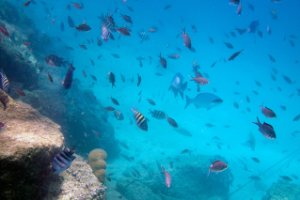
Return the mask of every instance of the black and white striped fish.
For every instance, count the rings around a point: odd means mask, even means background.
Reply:
[[[148,129],[147,119],[138,111],[137,110],[132,108],[133,109],[131,109],[134,114],[134,116],[137,126],[141,129],[145,131],[149,130]]]
[[[67,169],[71,166],[72,162],[76,157],[72,154],[74,154],[74,151],[70,150],[69,148],[65,147],[62,151],[57,154],[56,155],[53,159],[52,162],[52,169],[55,174],[59,174]]]
[[[9,92],[9,88],[10,84],[8,79],[7,77],[1,69],[0,71],[0,89],[1,89],[6,92]]]

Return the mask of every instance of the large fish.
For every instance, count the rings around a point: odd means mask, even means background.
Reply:
[[[199,93],[196,97],[192,98],[186,96],[186,103],[185,108],[186,108],[191,104],[195,104],[193,105],[197,108],[203,108],[210,109],[215,106],[222,103],[223,101],[222,99],[214,94],[205,92],[203,93]]]
[[[178,94],[178,92],[183,99],[183,94],[187,87],[187,82],[184,82],[184,78],[182,74],[178,73],[177,72],[171,82],[171,84],[169,88],[170,91],[171,89],[174,94],[176,98]]]

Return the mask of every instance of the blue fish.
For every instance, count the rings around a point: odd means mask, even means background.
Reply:
[[[9,88],[10,84],[8,79],[6,75],[5,75],[3,71],[0,71],[0,89],[1,89],[6,92],[9,92]]]
[[[59,174],[67,169],[71,166],[72,162],[76,157],[72,154],[74,154],[74,151],[70,150],[71,149],[65,147],[62,151],[57,154],[56,155],[53,159],[52,162],[52,169],[55,174]]]

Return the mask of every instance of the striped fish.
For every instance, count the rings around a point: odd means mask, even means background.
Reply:
[[[55,174],[59,174],[67,169],[71,166],[72,162],[76,157],[72,154],[74,154],[74,151],[70,150],[71,149],[65,147],[65,148],[54,157],[52,161],[52,169]]]
[[[136,121],[137,126],[141,129],[145,131],[149,130],[148,129],[147,119],[138,111],[137,110],[132,108],[132,112],[134,113],[134,117]]]
[[[1,72],[0,70],[0,89],[1,89],[6,92],[10,91],[9,90],[9,81],[7,77],[2,70]]]
[[[160,119],[165,119],[166,117],[166,116],[165,112],[164,112],[160,110],[150,110],[150,114],[151,114],[153,118]]]

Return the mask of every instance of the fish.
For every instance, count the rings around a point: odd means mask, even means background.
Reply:
[[[281,175],[280,178],[286,181],[291,181],[294,180],[290,177],[285,175]]]
[[[168,123],[173,127],[176,128],[178,128],[178,123],[175,121],[176,120],[168,116],[166,118]]]
[[[247,29],[236,28],[235,30],[240,34],[238,35],[242,35],[247,32]]]
[[[189,149],[184,149],[179,153],[182,154],[191,154],[191,150]]]
[[[175,98],[176,97],[177,97],[179,93],[182,99],[183,97],[185,89],[186,91],[187,86],[187,82],[184,82],[184,78],[182,74],[178,72],[178,73],[175,74],[171,82],[171,86],[170,84],[169,89],[170,90],[174,93]]]
[[[257,163],[260,163],[260,160],[256,157],[251,157],[252,160]]]
[[[69,63],[63,59],[63,58],[53,54],[51,54],[45,57],[45,59],[46,63],[50,66],[58,66],[56,67],[64,66]]]
[[[166,117],[166,116],[165,112],[164,112],[160,110],[150,110],[150,113],[153,118],[160,119],[165,119]]]
[[[260,23],[259,24],[259,20],[253,20],[249,25],[247,31],[249,33],[256,33],[256,32],[258,28]]]
[[[300,114],[296,115],[293,119],[293,121],[297,121],[300,120]]]
[[[97,81],[97,77],[93,75],[90,75],[93,80],[93,81]]]
[[[107,106],[103,108],[107,111],[111,111],[109,112],[114,111],[115,111],[115,108],[111,106]]]
[[[60,30],[63,32],[65,30],[64,23],[62,21],[60,25]]]
[[[243,50],[244,49],[240,50],[232,54],[228,59],[228,61],[232,61],[233,60],[240,55],[241,52],[242,54]]]
[[[242,14],[243,7],[241,2],[240,1],[237,7],[236,12],[239,16],[240,15]]]
[[[107,41],[109,40],[107,39],[112,39],[112,35],[108,27],[104,24],[102,24],[101,29],[101,39],[106,42]]]
[[[179,59],[180,58],[180,54],[178,53],[171,53],[173,54],[169,54],[168,57],[168,58],[172,59],[176,60],[174,59]]]
[[[163,175],[164,173],[165,182],[165,186],[168,188],[172,187],[171,186],[172,179],[170,174],[162,165],[161,167]]]
[[[189,50],[194,51],[196,50],[192,47],[192,43],[190,37],[186,32],[184,29],[181,36],[182,37],[184,44],[184,46],[188,48]]]
[[[10,88],[10,83],[6,75],[3,70],[0,70],[0,89],[1,89],[7,93],[9,92]]]
[[[271,55],[269,54],[268,56],[271,62],[276,63],[276,59]]]
[[[251,175],[249,178],[254,181],[260,181],[262,179],[260,177],[255,175]]]
[[[165,5],[163,9],[165,10],[169,10],[172,6],[171,4],[166,4],[168,5]]]
[[[144,131],[148,131],[148,125],[147,121],[148,121],[144,116],[143,114],[136,110],[136,109],[133,108],[131,109],[134,115],[135,121],[136,121],[136,125],[142,130]]]
[[[92,29],[88,24],[84,23],[83,24],[79,24],[79,25],[75,27],[78,31],[90,31]]]
[[[294,82],[290,79],[292,78],[287,77],[289,76],[283,75],[282,74],[283,79],[289,84],[292,84]]]
[[[65,76],[65,78],[63,82],[63,86],[65,89],[69,89],[71,87],[73,80],[73,74],[75,70],[74,66],[71,64],[70,64],[67,72]]]
[[[193,99],[187,96],[186,97],[186,101],[185,108],[186,108],[191,104],[193,104],[197,109],[200,108],[205,108],[209,110],[210,109],[222,103],[223,101],[221,98],[212,93],[202,92],[204,93],[198,93],[198,95],[193,98]]]
[[[139,87],[141,83],[142,79],[140,75],[138,73],[137,77],[138,75],[137,86],[138,87]]]
[[[225,42],[224,41],[224,45],[229,49],[233,49],[234,47],[231,43]]]
[[[176,132],[184,136],[188,137],[192,137],[192,135],[190,131],[186,129],[181,127],[182,128],[178,127],[180,128],[175,129]]]
[[[56,154],[51,163],[52,167],[52,170],[54,174],[59,174],[61,173],[70,167],[73,161],[76,157],[73,155],[74,153],[75,152],[66,147],[64,147],[64,149],[60,152],[57,154]]]
[[[202,76],[195,76],[197,77],[192,77],[192,80],[200,85],[207,85],[209,81],[207,81],[209,80]]]
[[[160,64],[163,68],[167,68],[167,61],[161,54],[160,52],[159,59]]]
[[[74,8],[79,9],[83,9],[84,7],[83,3],[75,2],[71,3],[71,6],[72,4]]]
[[[0,23],[0,31],[4,36],[9,37],[10,35],[5,25],[6,24]]]
[[[25,1],[23,5],[26,7],[29,6],[32,2],[32,0],[28,0],[26,1]]]
[[[116,105],[120,105],[117,99],[116,99],[112,97],[111,98],[112,103]]]
[[[124,20],[125,21],[131,24],[133,23],[132,20],[132,19],[129,15],[121,14],[121,16]]]
[[[238,5],[240,2],[240,0],[229,0],[229,4],[236,5]]]
[[[251,122],[255,124],[259,127],[259,131],[267,138],[270,139],[276,139],[276,134],[273,127],[271,127],[273,126],[265,122],[263,124],[260,122],[258,116],[257,118],[257,122]]]
[[[109,81],[112,85],[112,87],[115,87],[115,76],[113,72],[109,72],[108,75],[108,79]]]
[[[131,30],[126,27],[120,27],[115,30],[117,31],[123,35],[126,36],[130,36],[130,34]]]
[[[264,115],[265,116],[269,118],[276,118],[276,113],[271,109],[267,107],[263,106],[261,106],[261,110]]]
[[[123,120],[124,118],[124,116],[121,111],[117,110],[112,111],[114,112],[114,115],[117,120]]]
[[[69,15],[67,19],[67,20],[69,27],[74,28],[75,26],[75,24],[73,20]]]
[[[215,172],[218,173],[222,172],[228,169],[228,164],[220,160],[215,160],[217,161],[212,162],[209,168],[208,176],[209,176],[211,172]]]
[[[155,106],[156,104],[154,100],[153,99],[149,99],[148,97],[147,101],[149,104]]]
[[[26,96],[25,92],[20,88],[15,88],[15,91],[17,95],[22,96]]]

